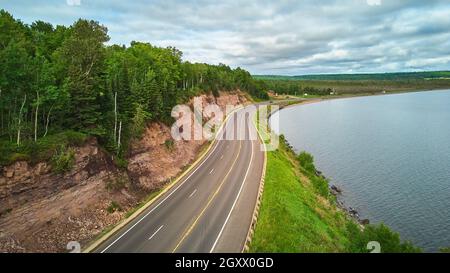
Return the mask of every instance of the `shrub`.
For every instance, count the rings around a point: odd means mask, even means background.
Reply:
[[[298,159],[301,166],[302,167],[308,172],[310,173],[314,173],[316,170],[314,165],[314,161],[313,156],[305,152],[301,152],[298,156]]]
[[[171,139],[169,139],[165,141],[164,144],[167,150],[172,151],[174,147],[174,141]]]
[[[43,161],[51,161],[55,155],[55,152],[62,146],[81,146],[86,141],[87,137],[85,134],[69,130],[38,139],[38,141],[28,140],[23,141],[21,145],[17,146],[14,142],[6,141],[0,141],[0,166],[6,166],[18,161],[24,160],[32,163],[33,164]]]
[[[28,161],[30,160],[30,156],[26,154],[18,153],[14,153],[10,156],[9,161],[10,162],[24,161]]]
[[[446,247],[444,248],[440,248],[439,252],[440,251],[442,253],[450,253],[450,247]]]
[[[323,178],[316,176],[311,176],[310,179],[317,193],[324,197],[328,197],[329,195],[329,184],[327,180]]]
[[[61,133],[65,136],[68,145],[80,146],[83,145],[87,138],[87,135],[83,133],[72,131],[71,130],[63,133]]]
[[[63,173],[68,171],[71,170],[75,163],[75,152],[73,148],[67,148],[63,146],[60,146],[60,147],[55,153],[52,158],[50,162],[53,170],[56,173]]]
[[[125,159],[121,157],[117,156],[118,157],[114,157],[114,163],[119,169],[126,170],[128,166],[128,161]]]
[[[390,228],[383,224],[375,225],[370,225],[366,226],[362,231],[353,223],[348,226],[349,231],[351,240],[349,250],[349,252],[353,252],[366,253],[371,252],[367,248],[368,243],[374,241],[380,244],[382,253],[414,253],[421,252],[421,249],[416,247],[408,241],[401,241],[399,234],[391,230]]]

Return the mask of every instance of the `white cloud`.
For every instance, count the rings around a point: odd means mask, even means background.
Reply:
[[[81,4],[81,0],[66,0],[66,3],[70,6],[80,6]]]
[[[378,6],[382,4],[382,0],[367,0],[367,4],[371,6]]]
[[[186,59],[199,62],[226,63],[234,67],[241,66],[256,74],[288,74],[391,71],[400,70],[448,69],[448,61],[445,57],[450,56],[450,7],[447,0],[393,0],[389,1],[373,0],[285,0],[281,1],[255,0],[239,1],[171,0],[134,1],[112,0],[96,0],[84,1],[76,8],[69,6],[67,1],[74,3],[79,0],[53,0],[41,1],[37,6],[33,0],[19,0],[2,3],[3,8],[28,23],[38,19],[67,25],[81,17],[97,20],[109,28],[112,43],[128,44],[133,40],[145,41],[160,46],[172,45],[182,50]]]

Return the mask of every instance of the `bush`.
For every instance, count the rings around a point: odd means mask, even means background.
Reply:
[[[311,173],[315,173],[316,169],[315,169],[313,156],[305,152],[301,152],[298,156],[298,159],[301,166],[302,167],[308,172]]]
[[[14,153],[10,156],[9,161],[11,162],[24,161],[28,161],[30,160],[30,156],[26,154],[18,153]]]
[[[86,141],[87,137],[85,134],[69,130],[41,138],[36,143],[32,140],[26,140],[19,146],[12,142],[8,141],[0,141],[0,166],[6,166],[18,161],[24,160],[30,162],[33,164],[43,161],[47,161],[52,160],[55,155],[55,152],[62,146],[66,147],[71,146],[81,146]]]
[[[114,158],[114,163],[119,169],[126,170],[128,166],[128,161],[125,159],[121,157],[117,156],[115,157]]]
[[[310,179],[317,193],[324,197],[329,197],[329,184],[327,180],[323,178],[316,176],[311,176]]]
[[[367,253],[371,251],[367,249],[368,243],[374,241],[380,244],[382,253],[416,253],[421,252],[421,249],[416,247],[407,241],[402,241],[398,233],[392,231],[390,228],[383,224],[377,225],[371,225],[365,226],[364,230],[361,231],[357,225],[352,223],[348,227],[349,232],[351,240],[349,248],[349,252],[363,253]]]
[[[174,141],[171,139],[169,139],[165,141],[164,144],[167,150],[172,151],[174,147]]]
[[[83,145],[87,138],[87,135],[83,133],[72,131],[71,130],[63,133],[61,134],[65,136],[67,142],[66,144],[70,145],[79,146]]]
[[[439,252],[440,251],[442,253],[450,253],[450,247],[446,247],[444,248],[440,248]]]
[[[52,167],[52,170],[56,173],[63,173],[68,171],[72,169],[75,163],[75,152],[73,148],[67,148],[63,146],[61,146],[56,152],[53,156],[50,162]]]

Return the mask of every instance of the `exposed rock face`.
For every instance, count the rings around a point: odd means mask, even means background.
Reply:
[[[172,178],[181,172],[183,168],[195,159],[205,141],[200,140],[196,141],[177,141],[173,143],[173,147],[167,147],[165,142],[171,140],[170,129],[165,124],[155,123],[147,127],[144,137],[140,140],[133,143],[129,160],[128,171],[130,178],[140,186],[147,190],[153,190],[161,187]]]
[[[30,166],[26,161],[20,161],[3,168],[3,174],[0,173],[0,208],[16,207],[42,198],[72,187],[85,181],[87,178],[95,173],[107,171],[110,165],[106,160],[104,154],[99,153],[97,144],[95,139],[91,139],[87,144],[82,147],[76,149],[76,167],[70,172],[64,175],[52,175],[51,168],[47,162],[39,163],[34,166]]]
[[[32,166],[23,160],[6,167],[0,168],[0,252],[64,252],[69,241],[78,241],[84,246],[94,238],[105,228],[120,221],[124,216],[126,211],[134,206],[151,191],[162,187],[167,181],[176,176],[197,157],[202,145],[206,144],[206,140],[176,141],[169,147],[166,142],[171,140],[170,127],[160,123],[151,123],[146,130],[142,138],[131,143],[129,158],[129,165],[127,171],[117,169],[108,155],[100,149],[95,139],[91,139],[81,147],[75,148],[75,164],[72,170],[64,174],[55,174],[48,163],[42,162]],[[205,105],[216,102],[223,110],[227,104],[237,105],[247,100],[238,92],[234,94],[227,93],[216,99],[211,96],[200,96]],[[112,190],[107,186],[120,179],[126,182],[118,189]],[[121,211],[107,212],[112,200],[121,207]]]
[[[132,180],[147,190],[152,190],[160,187],[167,182],[167,180],[172,178],[179,174],[185,167],[195,159],[202,147],[206,142],[206,140],[189,140],[175,141],[172,147],[168,148],[166,142],[172,139],[169,126],[159,123],[154,123],[147,127],[146,131],[141,139],[136,141],[132,144],[131,154],[129,158],[128,172]],[[203,107],[215,102],[224,112],[227,105],[237,105],[245,103],[247,99],[238,92],[234,94],[222,93],[220,97],[216,98],[210,95],[203,95],[197,98],[201,99]],[[190,106],[194,103],[191,99]]]
[[[113,222],[117,216],[106,215],[105,209],[112,199],[123,199],[120,193],[110,193],[106,188],[106,184],[121,173],[113,166],[110,158],[100,151],[95,139],[90,139],[83,147],[76,148],[74,169],[65,174],[55,174],[51,172],[51,167],[46,163],[40,163],[31,167],[27,162],[21,161],[4,168],[0,176],[0,207],[3,214],[0,218],[0,251],[49,251],[54,252],[64,250],[68,241],[82,241],[96,234],[106,225]],[[122,202],[124,206],[134,204],[136,200],[129,202]],[[97,225],[97,230],[91,227]],[[95,220],[102,217],[106,219]]]

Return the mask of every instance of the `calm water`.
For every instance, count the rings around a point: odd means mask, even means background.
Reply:
[[[280,133],[284,134],[297,151],[307,151],[314,155],[317,167],[335,184],[344,190],[343,199],[347,205],[358,209],[362,218],[367,218],[376,223],[383,222],[400,233],[403,239],[408,239],[426,251],[436,251],[441,247],[450,247],[450,90],[334,100],[287,108],[273,116],[271,122],[280,121]]]

